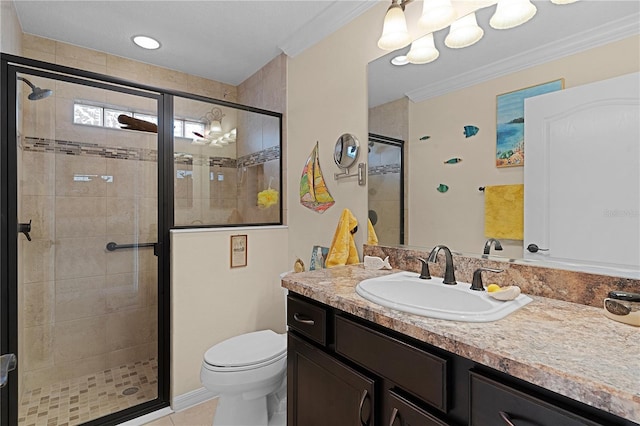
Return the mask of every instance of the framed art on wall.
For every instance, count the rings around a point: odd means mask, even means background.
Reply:
[[[525,157],[524,130],[524,100],[527,98],[563,89],[564,87],[564,79],[560,79],[498,95],[496,101],[496,127],[497,131],[496,150],[496,168],[504,167],[523,166]]]
[[[232,235],[230,241],[231,241],[230,248],[231,253],[230,260],[231,258],[230,264],[231,268],[242,267],[247,266],[247,235]]]

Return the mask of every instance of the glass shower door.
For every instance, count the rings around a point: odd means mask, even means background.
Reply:
[[[19,397],[18,424],[79,424],[94,420],[158,398],[158,262],[153,250],[158,239],[158,96],[102,84],[77,84],[78,80],[50,78],[18,73],[17,78],[17,118],[16,123],[18,254],[17,265]]]

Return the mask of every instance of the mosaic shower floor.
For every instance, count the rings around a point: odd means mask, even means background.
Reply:
[[[39,388],[25,391],[22,396],[19,409],[19,426],[66,426],[77,425],[127,408],[157,398],[157,362],[155,358],[145,360],[105,370],[101,372],[88,375]]]

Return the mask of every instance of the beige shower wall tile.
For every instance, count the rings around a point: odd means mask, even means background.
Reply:
[[[202,77],[191,75],[187,75],[187,92],[194,93],[199,95],[216,99],[223,99],[224,93],[223,84],[217,81],[207,79]]]
[[[54,281],[54,267],[55,249],[51,240],[33,240],[30,242],[25,242],[22,246],[22,261],[19,265],[22,271],[23,283]]]
[[[45,325],[25,328],[23,332],[24,340],[23,352],[21,356],[24,368],[27,371],[53,366],[54,360],[53,353],[54,327],[51,323]]]
[[[137,235],[140,242],[154,242],[157,237],[157,199],[153,198],[107,198],[107,233],[115,237],[119,235],[126,236],[126,238],[133,238],[130,236]]]
[[[148,309],[144,308],[129,311],[125,311],[109,314],[106,318],[106,334],[110,350],[117,350],[136,346],[151,341],[151,327],[148,321]]]
[[[26,49],[33,50],[50,54],[55,55],[56,41],[49,39],[25,33],[23,33],[22,40],[22,44],[23,50]]]
[[[83,196],[104,197],[106,194],[106,182],[100,177],[106,174],[106,160],[101,157],[64,155],[56,155],[56,195],[76,197]],[[74,180],[74,176],[88,176],[88,181],[82,181]]]
[[[27,96],[30,92],[26,86],[20,86],[23,91],[23,97],[21,101],[22,109],[21,120],[22,118],[22,134],[29,137],[54,138],[56,134],[56,120],[57,102],[55,96],[51,96],[36,102],[28,100]],[[54,89],[55,87],[48,86],[53,82],[47,79],[29,76],[28,79],[35,85],[44,88]]]
[[[32,221],[30,234],[33,239],[45,239],[49,240],[54,238],[54,230],[55,223],[54,221],[55,201],[54,197],[48,196],[41,196],[21,195],[21,208],[19,214],[19,221],[25,223]]]
[[[76,84],[64,81],[55,81],[55,96],[59,99],[64,99],[71,102],[65,103],[58,103],[59,107],[65,108],[73,110],[73,104],[76,100],[81,102],[86,101],[102,104],[106,102],[106,90],[100,88]],[[63,117],[68,120],[68,115]]]
[[[107,256],[111,255],[106,250],[106,241],[104,237],[98,238],[65,238],[56,240],[56,251],[55,255],[56,273],[56,280],[99,276],[104,275],[107,268]]]
[[[54,357],[56,364],[76,360],[81,360],[103,354],[109,351],[111,345],[107,345],[107,321],[105,316],[99,316],[97,317],[90,317],[72,321],[56,322],[54,329]]]
[[[75,279],[71,280],[60,280],[56,282],[55,303],[55,314],[56,322],[69,321],[95,316],[104,315],[107,311],[106,297],[104,288],[105,286],[105,276],[96,276]]]
[[[55,118],[55,132],[52,132],[50,137],[59,140],[63,140],[77,142],[89,142],[98,145],[103,145],[106,141],[106,135],[109,130],[101,127],[77,124],[73,122],[74,110],[73,99],[59,98],[56,97]]]
[[[27,49],[23,48],[22,54],[24,57],[45,62],[55,63],[55,54],[47,52],[31,49]]]
[[[157,196],[157,178],[155,174],[152,174],[152,170],[156,169],[156,163],[143,161],[116,159],[106,159],[107,175],[113,177],[113,181],[106,184],[106,192],[108,197],[115,197],[128,198],[136,196]]]
[[[55,282],[26,283],[21,285],[23,293],[22,302],[23,310],[20,317],[22,321],[22,326],[27,328],[52,323],[54,318]]]
[[[127,310],[144,308],[147,303],[147,298],[149,291],[147,287],[148,283],[143,278],[144,273],[135,274],[133,273],[126,273],[124,274],[115,274],[106,276],[106,287],[105,292],[107,308],[109,312],[113,312]]]
[[[55,209],[56,221],[56,234],[57,238],[101,236],[105,235],[106,229],[106,197],[56,197]]]
[[[118,350],[109,352],[106,355],[107,368],[113,368],[121,366],[121,365],[130,364],[149,358],[149,345],[146,344],[136,346]]]
[[[106,68],[107,62],[107,54],[97,51],[61,42],[56,42],[56,55],[58,59],[73,60],[79,61],[84,63],[88,63],[104,67]]]
[[[73,377],[77,377],[104,370],[107,368],[106,363],[106,355],[97,355],[99,356],[83,359],[81,363],[76,360],[57,364],[52,367],[44,368],[33,371],[28,371],[23,373],[24,382],[23,386],[27,389],[38,388],[62,381]]]

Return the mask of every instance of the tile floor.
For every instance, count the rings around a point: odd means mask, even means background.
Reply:
[[[218,400],[217,398],[202,403],[188,409],[168,415],[145,424],[145,426],[211,426]]]
[[[69,380],[40,388],[25,391],[22,396],[19,409],[19,426],[70,426],[80,424],[152,399],[157,398],[157,362],[155,358],[145,360],[105,370],[101,372]],[[137,392],[128,395],[125,391],[132,388],[138,388]]]

